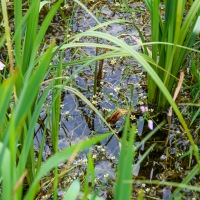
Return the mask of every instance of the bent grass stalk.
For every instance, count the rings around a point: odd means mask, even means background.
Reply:
[[[157,85],[160,90],[168,101],[169,103],[172,107],[184,129],[186,132],[188,138],[192,146],[196,160],[200,170],[200,164],[198,150],[197,146],[195,144],[191,134],[183,117],[176,104],[173,100],[173,99],[168,90],[164,84],[161,80],[158,75],[153,69],[141,55],[137,52],[130,46],[125,43],[117,38],[108,34],[103,33],[95,31],[90,31],[90,30],[83,33],[78,34],[73,38],[78,38],[84,36],[98,37],[110,41],[108,42],[112,42],[123,49],[125,51],[131,55],[134,59],[144,67],[148,74]]]

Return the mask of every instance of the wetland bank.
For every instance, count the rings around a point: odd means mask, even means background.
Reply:
[[[142,1],[71,1],[6,1],[2,0],[1,9],[1,61],[2,67],[0,81],[1,103],[0,130],[1,130],[0,155],[1,199],[133,199],[199,199],[199,135],[199,88],[200,84],[199,65],[199,24],[200,2],[196,1],[177,1],[173,2],[169,0],[163,2],[150,0]],[[170,104],[174,110],[171,118],[169,111]],[[180,66],[177,70],[173,66]]]

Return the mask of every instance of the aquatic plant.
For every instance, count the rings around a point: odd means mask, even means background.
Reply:
[[[85,32],[76,35],[70,38],[66,29],[66,38],[68,38],[63,44],[55,47],[55,41],[50,42],[47,48],[43,46],[45,34],[53,18],[63,2],[63,0],[59,0],[51,5],[49,1],[44,1],[36,0],[26,1],[28,8],[23,9],[24,1],[14,0],[14,32],[11,32],[8,19],[6,0],[1,0],[1,5],[3,16],[5,33],[0,41],[1,47],[5,44],[8,54],[5,64],[0,63],[1,76],[0,77],[0,92],[1,96],[0,107],[0,186],[2,189],[0,195],[2,199],[14,199],[18,200],[23,199],[34,199],[38,193],[42,191],[43,184],[41,180],[51,171],[54,171],[50,183],[54,182],[53,185],[53,198],[57,199],[58,186],[60,175],[58,169],[58,164],[68,161],[71,162],[78,153],[84,151],[95,144],[108,137],[110,133],[100,135],[89,139],[58,152],[58,139],[60,119],[60,94],[61,90],[66,90],[71,92],[77,96],[89,106],[109,128],[111,133],[118,137],[95,106],[97,102],[93,98],[93,104],[77,89],[69,85],[76,74],[81,71],[84,67],[96,61],[105,59],[112,58],[111,64],[114,66],[116,61],[114,57],[125,56],[131,56],[146,69],[150,81],[153,80],[155,85],[173,108],[187,134],[191,144],[190,155],[194,154],[197,164],[191,171],[181,184],[164,182],[142,181],[146,183],[153,184],[173,185],[177,188],[172,195],[172,197],[177,195],[181,188],[185,188],[191,179],[199,172],[200,164],[198,150],[190,133],[186,123],[178,108],[170,94],[170,89],[168,85],[172,72],[163,73],[167,71],[166,69],[159,71],[161,63],[157,56],[159,47],[161,52],[167,50],[167,56],[171,50],[173,55],[181,53],[184,58],[186,51],[179,47],[184,44],[177,40],[167,41],[163,40],[159,45],[156,37],[153,45],[152,56],[153,60],[146,55],[136,52],[132,47],[116,37],[96,30],[112,23],[131,23],[124,20],[117,20],[101,23],[94,16],[80,1],[74,0],[83,8],[95,19],[97,26]],[[129,110],[125,110],[123,114],[127,114],[121,141],[121,150],[118,164],[115,188],[114,191],[115,199],[130,199],[132,190],[132,172],[145,158],[155,146],[155,144],[151,145],[137,162],[133,164],[135,152],[165,124],[165,120],[153,128],[153,122],[148,114],[148,106],[141,106],[144,117],[148,122],[148,126],[152,131],[142,139],[140,143],[134,146],[134,143],[137,132],[136,125],[130,123],[130,119],[131,105]],[[84,184],[78,179],[74,180],[69,188],[66,188],[66,193],[63,198],[72,200],[78,197],[84,199],[88,198],[95,199],[103,199],[98,196],[98,191],[95,191],[95,178],[93,158],[89,152],[87,170]],[[110,51],[94,57],[67,63],[68,66],[81,65],[71,76],[66,78],[61,76],[63,67],[63,51],[68,48],[81,47],[87,47],[87,46],[106,49]],[[39,150],[36,155],[34,148],[34,131],[42,109],[47,97],[52,94],[52,100],[50,106],[47,110],[47,119],[44,123],[44,128]],[[43,162],[42,156],[47,129],[50,130],[51,139],[53,146],[53,152],[50,158]],[[115,46],[105,44],[93,43],[77,43],[78,39],[84,36],[101,38],[113,43]],[[39,18],[39,12],[45,4],[49,4],[50,8],[44,21],[40,25]],[[193,4],[190,13],[196,13],[193,15],[192,26],[194,27],[197,11],[195,8],[199,8],[197,1],[189,1]],[[151,10],[158,9],[158,0],[155,8],[151,7],[150,1],[146,1]],[[54,65],[54,57],[59,50],[58,62]],[[185,1],[182,4],[179,0],[173,9],[177,8],[181,4],[183,8]],[[199,188],[190,186],[190,188],[199,191]],[[114,92],[119,92],[120,88],[116,87]],[[188,42],[193,39],[195,35],[192,35]],[[160,79],[160,72],[165,79]],[[149,83],[149,96],[151,90],[151,86]],[[153,21],[155,19],[154,13],[152,14]],[[183,10],[178,14],[182,16]],[[140,200],[144,196],[140,194]],[[158,21],[153,29],[157,27]],[[190,17],[185,17],[190,21]],[[152,100],[151,95],[148,100]],[[166,106],[161,105],[162,109]],[[172,6],[167,3],[166,6]]]
[[[109,135],[107,134],[95,137],[59,152],[57,152],[58,148],[58,138],[60,109],[60,93],[61,89],[54,87],[60,83],[59,78],[62,66],[60,61],[59,69],[52,79],[44,81],[53,66],[51,63],[57,51],[54,49],[55,41],[50,42],[49,46],[42,51],[38,49],[42,47],[44,36],[55,14],[63,1],[60,0],[53,4],[42,24],[39,24],[39,12],[42,6],[50,2],[30,1],[29,7],[25,13],[22,13],[24,4],[23,1],[14,1],[14,19],[15,33],[11,32],[8,17],[8,13],[6,1],[1,0],[1,8],[3,15],[5,33],[1,39],[0,44],[2,45],[6,42],[6,46],[8,55],[6,64],[1,64],[0,92],[1,96],[0,107],[1,111],[0,120],[0,128],[1,132],[0,137],[0,185],[2,189],[0,195],[2,199],[34,199],[38,191],[40,191],[40,181],[42,177],[55,168],[55,178],[54,187],[57,188],[58,181],[57,165],[65,161],[79,152],[84,150],[97,143]],[[53,98],[50,108],[52,111],[52,120],[53,120],[51,132],[52,142],[54,148],[55,154],[43,164],[42,160],[42,156],[48,121],[45,121],[43,137],[38,154],[37,161],[35,157],[34,142],[34,133],[40,113],[48,95],[51,90],[53,90]],[[57,199],[57,189],[55,189],[54,198]],[[29,188],[25,192],[25,186]],[[40,86],[46,84],[42,88],[43,92]]]
[[[196,39],[200,32],[200,19],[199,15],[200,11],[200,1],[196,0],[192,2],[190,6],[188,5],[186,0],[175,0],[177,1],[165,0],[163,3],[159,0],[145,0],[146,5],[149,10],[151,18],[151,31],[152,51],[152,55],[150,55],[155,62],[159,67],[152,65],[152,67],[166,87],[172,96],[175,88],[177,76],[181,69],[184,61],[190,51],[188,48],[193,47]],[[157,82],[156,84],[148,73],[148,99],[149,103],[156,105],[157,111],[164,110],[168,109],[168,102],[166,98],[158,87]],[[160,6],[164,7],[163,8],[164,14],[160,12]]]

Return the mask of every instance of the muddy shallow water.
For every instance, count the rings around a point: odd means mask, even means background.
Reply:
[[[131,58],[119,58],[103,60],[86,67],[73,78],[73,86],[77,88],[92,102],[104,117],[116,109],[129,108],[130,102],[137,114],[134,120],[138,127],[138,135],[136,139],[136,145],[150,132],[144,120],[139,108],[142,103],[146,103],[146,74],[142,67]],[[141,158],[144,153],[151,145],[155,144],[155,146],[148,156],[144,159],[143,163],[133,170],[134,179],[133,190],[133,199],[136,199],[139,193],[142,191],[147,199],[168,199],[173,190],[172,186],[147,185],[138,183],[136,179],[145,180],[153,180],[181,182],[190,171],[190,165],[194,166],[195,162],[192,158],[190,163],[188,157],[181,159],[179,158],[190,149],[190,145],[184,132],[174,118],[172,129],[167,135],[169,127],[166,125],[140,148],[139,148],[135,157],[135,164]],[[108,128],[103,124],[98,116],[93,112],[89,106],[73,93],[63,90],[62,95],[61,115],[59,141],[59,150],[63,149],[97,134],[107,132]],[[113,193],[112,193],[118,157],[120,148],[117,138],[113,136],[90,149],[95,165],[96,183],[99,185],[104,184],[99,195],[106,199],[113,199]],[[134,20],[148,41],[150,34],[150,25],[148,13],[144,4],[139,2],[132,3],[132,13],[124,12],[125,8],[111,1],[101,1],[96,7],[92,1],[86,5],[97,16],[100,22],[113,19],[125,19],[131,21],[133,16]],[[87,151],[76,157],[73,162],[69,167],[64,163],[60,164],[59,168],[60,172],[64,172],[70,169],[69,173],[62,177],[60,185],[59,195],[61,199],[65,190],[73,180],[79,177],[83,181],[87,166]],[[90,17],[82,8],[75,7],[73,19],[70,28],[69,37],[79,32],[85,31],[96,25],[96,21]],[[136,42],[131,36],[139,38],[139,35],[133,25],[117,24],[113,24],[103,28],[105,32],[119,37],[127,43],[134,46]],[[56,42],[60,44],[65,34],[64,30],[65,22],[59,23],[62,18],[62,13],[69,15],[72,4],[69,4],[70,7],[56,15],[48,32],[49,39],[56,37]],[[65,50],[65,62],[84,58],[102,53],[101,50],[87,47],[76,50]],[[46,137],[46,143],[43,155],[44,160],[51,156],[52,152],[52,147],[50,138]],[[43,127],[39,125],[36,129],[37,133],[35,137],[35,149],[38,151],[43,132]],[[184,194],[183,199],[198,199],[198,194],[194,192],[185,189],[180,193]],[[69,76],[81,66],[66,66],[63,70],[64,76]],[[123,129],[124,116],[116,122],[113,127],[118,133]],[[97,87],[94,89],[95,67],[96,63],[98,71]],[[51,199],[51,191],[48,186],[41,195],[48,195],[45,197]],[[97,42],[96,39],[87,37],[79,40],[79,42]],[[40,116],[41,121],[45,121],[46,113],[44,109]],[[196,176],[191,184],[199,184],[199,177]],[[165,146],[167,136],[169,136],[169,141],[167,146]],[[155,122],[163,121],[158,117]],[[105,41],[99,40],[100,43],[108,43]],[[131,95],[131,88],[133,88],[133,95]],[[162,118],[166,119],[165,113]]]

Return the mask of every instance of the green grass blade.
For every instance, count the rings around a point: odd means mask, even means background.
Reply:
[[[40,0],[35,0],[36,4],[35,2],[35,8],[29,16],[28,19],[25,36],[23,49],[23,53],[22,58],[23,56],[22,71],[23,76],[26,72],[29,66],[30,59],[32,55],[32,53],[35,47],[34,46],[35,41],[37,36],[38,26],[39,14],[39,10]],[[31,0],[31,5],[34,1],[32,0]]]
[[[83,200],[86,200],[88,198],[88,194],[94,189],[94,186],[95,182],[94,184],[95,176],[94,163],[92,157],[90,153],[88,153],[88,162],[87,171],[85,179],[87,180],[85,180],[84,189],[84,193]],[[91,181],[91,185],[90,183]]]
[[[26,134],[26,139],[25,137],[24,142],[22,148],[21,153],[19,156],[19,161],[17,167],[17,174],[19,178],[24,172],[26,168],[26,165],[28,157],[31,147],[31,145],[33,145],[34,132],[39,115],[40,115],[41,109],[49,93],[49,91],[52,86],[52,84],[50,84],[46,89],[38,101],[36,106],[34,107],[34,111],[32,114],[32,115],[31,119],[29,123],[29,127]],[[43,149],[43,145],[44,139],[43,139],[42,138],[39,154],[36,169],[35,173],[37,174],[39,170],[41,167],[41,162]],[[23,188],[21,187],[17,190],[18,199],[21,199],[22,192]],[[43,137],[44,138],[45,136],[45,131],[44,129]],[[34,162],[35,164],[35,161]]]
[[[17,106],[15,110],[14,116],[15,118],[16,130],[18,129],[20,125],[25,119],[27,115],[27,114],[31,108],[36,97],[41,83],[45,76],[50,62],[52,59],[52,54],[53,44],[51,44],[49,48],[41,60],[40,64],[39,64],[34,72],[33,74],[32,72],[32,76],[29,80],[27,76],[25,81],[23,89],[19,98]]]
[[[200,112],[200,108],[199,108],[194,115],[190,123],[190,126],[194,123],[195,119],[199,116]]]
[[[4,82],[0,84],[0,92],[1,96],[0,107],[1,114],[0,115],[0,128],[3,132],[3,127],[1,127],[5,118],[5,114],[7,113],[7,109],[10,102],[9,100],[10,100],[13,90],[14,83],[15,79],[14,75],[13,77],[11,77],[3,81]],[[0,136],[0,137],[1,138],[3,135]],[[2,131],[1,135],[3,133]]]
[[[52,123],[51,138],[54,150],[54,152],[57,152],[58,148],[58,137],[60,126],[60,110],[61,98],[60,91],[59,89],[54,87],[52,93]],[[60,77],[62,74],[62,55],[61,53],[60,60],[57,71],[56,76],[56,77]],[[54,82],[54,86],[62,84],[62,80],[60,79],[55,79]]]
[[[157,85],[167,100],[174,110],[174,111],[179,119],[180,122],[185,130],[187,134],[187,136],[192,146],[195,156],[195,157],[200,169],[200,163],[198,155],[198,153],[196,150],[194,141],[192,137],[185,121],[173,99],[168,90],[161,80],[160,79],[157,74],[152,68],[144,59],[139,53],[134,50],[128,45],[123,42],[124,41],[119,40],[119,39],[107,34],[94,31],[86,31],[88,32],[81,33],[77,36],[76,37],[86,36],[99,37],[103,39],[108,40],[119,46],[133,57],[135,58],[135,60],[139,62],[144,68],[154,81]]]
[[[7,48],[7,52],[9,60],[9,64],[10,71],[12,74],[14,70],[13,63],[14,63],[13,60],[12,43],[11,45],[11,33],[9,23],[8,14],[6,2],[5,0],[1,0],[1,12],[3,16],[4,27],[6,40],[7,44],[6,43]]]
[[[187,177],[180,183],[184,185],[185,184],[186,185],[187,184],[198,174],[199,170],[198,166],[196,165],[190,172],[187,176]],[[180,192],[182,188],[181,187],[177,187],[177,190],[176,188],[170,197],[169,200],[173,200],[173,198],[175,198],[179,192]]]
[[[36,56],[38,52],[38,49],[41,43],[48,28],[56,12],[60,6],[63,1],[64,0],[58,0],[50,10],[47,15],[42,24],[39,31],[38,30],[37,36],[33,45],[32,56],[31,54],[30,64],[31,66],[34,65],[34,61]]]
[[[199,13],[200,9],[200,2],[199,0],[195,0],[190,9],[185,19],[184,20],[183,24],[180,31],[181,32],[178,44],[181,44],[182,45],[185,39],[190,26],[191,26],[191,24],[194,20],[195,19],[197,14]]]
[[[4,179],[2,181],[2,199],[11,199],[11,198],[13,194],[13,179],[11,171],[13,170],[14,166],[12,167],[11,163],[11,159],[10,152],[8,148],[5,148],[4,144],[0,142],[0,154],[1,158],[0,171],[0,178]],[[3,155],[2,153],[3,150]]]
[[[33,113],[32,116],[29,126],[29,128],[26,135],[27,135],[25,142],[23,146],[19,160],[17,170],[18,168],[18,173],[19,175],[22,174],[25,169],[26,162],[28,155],[28,153],[30,149],[32,139],[34,135],[34,131],[38,118],[40,114],[41,109],[49,93],[49,91],[52,85],[50,84],[46,90],[44,92],[40,99],[39,101],[38,99],[37,105],[36,105]]]
[[[14,2],[14,13],[15,17],[14,15],[15,30],[16,30],[22,26],[20,25],[22,20],[22,1],[20,0],[16,1],[16,0]],[[16,37],[15,44],[15,49],[14,47],[15,52],[15,56],[16,64],[17,66],[21,66],[22,62],[21,55],[21,44],[22,36],[22,32],[20,31],[18,35],[18,37]]]
[[[40,48],[41,43],[44,38],[44,36],[55,14],[63,0],[58,0],[60,1],[57,1],[48,13],[42,24],[43,25],[41,25],[36,37],[35,38],[33,45],[31,49],[32,49],[30,56],[30,58],[28,58],[29,62],[28,63],[28,68],[29,70],[26,76],[29,79],[31,77],[32,73],[32,71],[31,71],[35,65],[35,58],[37,57],[39,46]],[[29,12],[29,16],[30,15],[34,12],[34,7],[31,7],[31,12]],[[34,5],[36,1],[34,1],[33,3]],[[39,8],[38,9],[39,11]]]
[[[95,20],[97,24],[101,24],[100,23],[97,19],[92,13],[91,11],[87,9],[87,7],[78,0],[74,0],[74,2],[75,2],[81,6],[91,17]]]
[[[132,167],[134,155],[133,146],[135,138],[136,132],[136,126],[131,126],[130,123],[129,118],[129,114],[126,119],[125,125],[124,127],[122,140],[121,145],[121,149],[118,164],[117,172],[116,185],[114,191],[114,199],[116,200],[131,199],[132,185],[131,181],[132,179]],[[126,183],[126,181],[129,181],[129,183]],[[128,136],[129,138],[127,142],[127,140]]]
[[[74,181],[73,182],[68,189],[64,197],[64,200],[70,200],[68,199],[72,200],[76,200],[79,194],[80,190],[80,182],[78,179]]]

